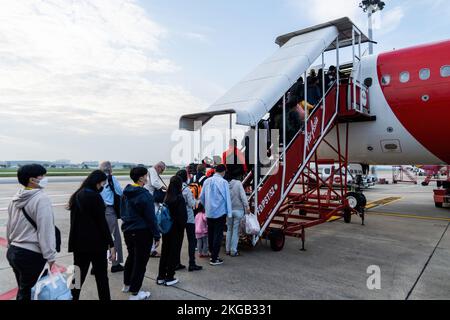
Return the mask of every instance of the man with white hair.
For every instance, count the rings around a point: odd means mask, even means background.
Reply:
[[[123,263],[122,241],[118,219],[120,218],[120,198],[123,193],[122,188],[116,177],[113,176],[113,171],[111,162],[107,161],[103,161],[98,168],[108,176],[107,182],[101,194],[105,204],[106,208],[105,214],[109,229],[114,241],[114,247],[116,248],[117,258],[113,263],[111,270],[112,273],[124,271],[124,267],[120,264]]]
[[[166,192],[167,187],[160,175],[165,171],[166,167],[165,163],[162,160],[149,169],[149,178],[148,183],[145,187],[155,199],[155,213],[157,212],[162,202],[161,199],[158,199],[158,196]],[[154,244],[151,249],[151,257],[160,257],[156,249]]]

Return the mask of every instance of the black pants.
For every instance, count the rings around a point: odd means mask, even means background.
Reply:
[[[148,230],[137,230],[123,233],[128,252],[128,256],[125,264],[124,279],[124,285],[130,286],[130,293],[138,293],[141,289],[146,270],[147,264],[149,260],[151,248],[153,243],[153,234]]]
[[[7,259],[13,270],[15,275],[18,286],[18,293],[16,299],[19,300],[31,300],[31,290],[38,280],[40,274],[45,267],[46,261],[41,254],[25,249],[13,246],[10,246],[7,252]]]
[[[174,225],[170,231],[162,236],[162,245],[160,261],[159,268],[158,279],[165,280],[173,278],[175,274],[175,270],[176,266],[180,263],[180,254],[181,246],[184,235],[184,228]]]
[[[108,268],[107,251],[93,252],[74,252],[74,265],[79,267],[81,273],[80,278],[81,284],[73,283],[74,287],[72,290],[73,301],[78,301],[80,296],[82,285],[84,284],[86,277],[88,273],[89,267],[92,263],[92,267],[95,273],[95,277],[99,299],[103,301],[107,301],[111,300],[109,284],[108,273]],[[73,280],[76,281],[77,277]]]
[[[195,233],[195,224],[190,223],[186,223],[186,233],[188,241],[189,264],[189,266],[194,266],[196,265],[195,256],[195,249],[197,245],[197,241]]]
[[[226,215],[223,215],[222,217],[214,219],[212,218],[207,218],[208,230],[208,242],[211,254],[211,260],[214,261],[218,259],[221,245],[223,238],[224,227],[226,222]]]

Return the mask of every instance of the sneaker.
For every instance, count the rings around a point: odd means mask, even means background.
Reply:
[[[165,281],[165,285],[168,286],[172,286],[178,283],[179,281],[178,279],[174,278],[170,279],[166,279]]]
[[[111,273],[115,273],[122,272],[126,269],[121,265],[119,264],[115,266],[112,266],[111,269]]]
[[[210,265],[215,266],[217,266],[223,264],[223,260],[218,258],[219,259],[214,260],[210,260]]]
[[[178,271],[186,268],[187,267],[181,264],[179,264],[175,269],[175,271]]]
[[[124,285],[122,289],[122,292],[125,293],[129,293],[130,286]]]
[[[131,296],[130,294],[129,300],[140,301],[144,300],[148,300],[150,298],[151,294],[150,292],[143,291],[139,291],[137,295],[132,294]]]
[[[238,252],[234,252],[236,253],[231,253],[230,256],[233,257],[239,257],[240,255],[240,253]]]
[[[202,270],[203,268],[202,266],[194,265],[193,266],[189,266],[188,270],[189,272]]]
[[[166,282],[164,279],[158,278],[157,277],[156,284],[159,285],[164,285]]]
[[[152,251],[150,255],[151,258],[159,258],[162,256],[156,251]]]

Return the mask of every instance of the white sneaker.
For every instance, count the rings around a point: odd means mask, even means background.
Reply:
[[[128,286],[124,285],[122,289],[122,292],[125,293],[129,293],[130,286]]]
[[[171,279],[165,281],[165,283],[166,286],[172,286],[178,283],[179,281],[178,279],[174,278]]]
[[[137,300],[135,301],[148,300],[150,298],[151,294],[150,292],[143,291],[139,291],[137,295],[130,295],[129,300]]]

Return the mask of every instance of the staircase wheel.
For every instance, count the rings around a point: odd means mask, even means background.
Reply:
[[[274,229],[270,231],[269,235],[270,245],[272,250],[276,252],[278,252],[282,250],[284,246],[285,242],[285,235],[283,231],[279,229]]]
[[[443,208],[443,203],[440,203],[436,202],[435,205],[436,208]]]
[[[299,211],[299,215],[302,216],[307,216],[307,211],[304,209],[300,209]]]
[[[430,184],[424,181],[423,183],[422,181],[422,186],[427,186]]]
[[[348,208],[347,208],[345,209],[344,210],[344,215],[343,213],[344,222],[349,224],[350,222],[351,224],[352,214],[352,210]]]
[[[347,200],[351,209],[355,209],[358,207],[359,203],[361,200],[358,193],[354,192],[351,192],[347,194],[346,197]]]

